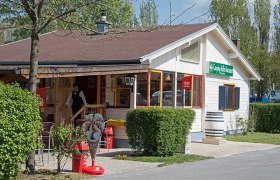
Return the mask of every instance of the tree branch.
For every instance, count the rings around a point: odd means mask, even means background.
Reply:
[[[210,11],[208,10],[207,12],[203,13],[203,14],[198,16],[194,18],[189,21],[188,21],[185,23],[183,24],[187,24],[190,23],[190,22],[195,20],[205,15]]]
[[[76,9],[72,9],[63,13],[53,17],[54,16],[49,17],[45,24],[39,29],[37,33],[39,34],[40,33],[50,24],[53,20],[58,19],[71,13],[76,12]]]
[[[174,18],[170,23],[169,25],[171,25],[174,21],[180,17],[186,12],[191,9],[197,4],[195,2],[193,5],[186,9],[179,15]]]
[[[37,33],[39,34],[40,33],[54,20],[57,19],[61,20],[62,17],[75,12],[79,9],[88,5],[97,1],[100,1],[98,0],[94,0],[89,2],[88,3],[82,4],[78,6],[77,6],[74,8],[69,10],[57,15],[49,17],[45,24],[39,29]]]
[[[41,18],[43,7],[45,3],[45,0],[40,0],[38,4],[38,6],[37,13],[39,18]]]
[[[25,10],[26,12],[34,23],[35,19],[36,21],[36,14],[34,9],[32,8],[31,7],[28,2],[27,0],[21,0],[22,4],[22,6]]]
[[[96,31],[80,23],[72,21],[68,21],[62,18],[57,18],[61,21],[67,23],[73,24],[78,26],[86,30],[88,30],[92,32],[96,32]]]

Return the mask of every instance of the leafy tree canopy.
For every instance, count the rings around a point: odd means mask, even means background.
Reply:
[[[24,38],[30,37],[32,31],[34,26],[34,21],[37,21],[38,25],[37,31],[40,33],[48,32],[56,30],[75,29],[79,29],[81,28],[94,30],[96,26],[95,22],[100,19],[101,10],[105,10],[108,20],[112,23],[113,27],[126,27],[130,26],[133,13],[132,4],[130,0],[74,0],[76,1],[68,0],[53,0],[49,1],[43,0],[2,0],[0,3],[0,15],[5,23],[6,27],[15,29],[13,34],[16,40]],[[29,18],[33,16],[40,16],[37,18]]]

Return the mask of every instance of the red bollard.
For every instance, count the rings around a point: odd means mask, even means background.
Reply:
[[[73,147],[81,153],[79,154],[72,154],[72,172],[82,173],[83,171],[83,167],[84,169],[87,165],[86,162],[85,158],[86,160],[87,155],[86,153],[89,149],[86,143],[85,142],[82,142],[78,143]]]
[[[103,141],[107,141],[108,142],[107,144],[107,148],[105,145],[105,148],[110,149],[112,149],[114,144],[114,139],[113,134],[114,136],[113,128],[111,127],[106,127],[104,130],[103,135],[102,137]],[[107,137],[106,135],[107,133]]]

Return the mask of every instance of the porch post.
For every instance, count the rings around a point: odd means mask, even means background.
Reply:
[[[97,104],[101,104],[101,77],[99,74],[97,77]]]
[[[134,75],[134,83],[132,89],[131,95],[130,98],[131,96],[130,101],[131,99],[130,104],[130,108],[136,109],[136,105],[137,101],[136,103],[137,99],[137,75]]]

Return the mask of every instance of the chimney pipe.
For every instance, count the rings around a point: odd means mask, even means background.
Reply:
[[[107,22],[106,21],[106,15],[105,10],[101,10],[101,21]]]

